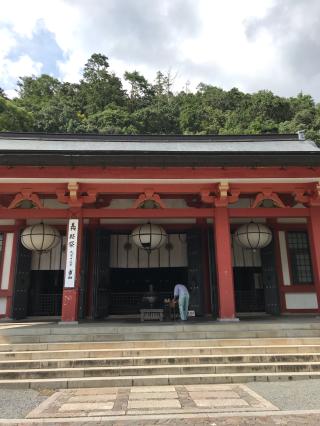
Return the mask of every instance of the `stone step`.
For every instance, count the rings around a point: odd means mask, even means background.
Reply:
[[[50,379],[31,379],[9,380],[0,380],[0,388],[13,389],[37,389],[46,388],[44,389],[82,388],[135,386],[150,386],[173,385],[198,384],[244,383],[258,381],[284,381],[297,380],[320,379],[320,372],[279,372],[275,373],[257,372],[252,373],[235,373],[227,375],[225,374],[185,374],[133,376],[103,377],[58,378]]]
[[[296,362],[288,363],[273,362],[271,363],[253,363],[201,364],[191,365],[187,364],[173,365],[128,366],[78,368],[32,369],[28,369],[0,370],[0,380],[17,380],[17,381],[29,379],[52,379],[90,377],[148,376],[153,375],[190,375],[213,374],[223,374],[228,375],[236,373],[265,373],[320,372],[320,362]]]
[[[110,358],[75,358],[69,359],[61,358],[53,359],[25,360],[18,360],[0,361],[0,370],[23,369],[61,369],[100,367],[110,367],[135,366],[179,365],[182,364],[186,365],[209,364],[222,364],[243,363],[247,364],[254,363],[297,363],[320,362],[320,353],[302,353],[284,354],[270,354],[266,355],[262,354],[221,355],[192,355],[187,356],[183,355],[175,356],[130,357]]]
[[[320,354],[320,345],[292,345],[282,346],[270,345],[268,346],[248,346],[202,347],[183,347],[162,349],[154,348],[141,348],[125,350],[121,349],[117,350],[113,349],[71,350],[62,350],[18,351],[0,352],[0,361],[31,360],[45,360],[66,359],[101,358],[156,357],[156,356],[173,357],[183,356],[187,353],[191,356],[208,356],[212,355],[229,356],[261,355],[292,354]]]
[[[195,340],[186,339],[174,341],[170,340],[161,340],[119,341],[82,342],[32,343],[16,343],[18,344],[6,343],[0,344],[0,352],[16,351],[57,350],[69,350],[117,349],[156,349],[178,348],[203,347],[248,346],[266,346],[275,345],[279,346],[292,345],[320,345],[320,338],[300,337],[302,338],[255,338],[245,339],[241,338],[235,339],[193,339]]]
[[[38,333],[31,334],[29,329],[24,335],[20,329],[18,334],[7,334],[1,329],[0,343],[43,343],[66,342],[84,342],[119,341],[164,340],[178,341],[181,339],[197,340],[198,339],[229,339],[246,338],[250,339],[259,338],[290,338],[309,337],[320,338],[320,328],[297,328],[293,329],[289,328],[278,328],[255,330],[236,329],[228,330],[220,329],[217,327],[213,329],[206,329],[202,331],[197,331],[190,328],[186,330],[181,325],[181,330],[173,331],[167,330],[163,327],[159,327],[158,331],[150,331],[147,326],[144,331],[135,331],[125,330],[112,333],[104,332],[95,333],[94,329],[91,333],[86,334],[77,329],[68,330],[73,333],[64,332],[63,334],[60,330],[53,329],[46,333],[41,330],[34,330]],[[68,329],[72,327],[66,327]]]

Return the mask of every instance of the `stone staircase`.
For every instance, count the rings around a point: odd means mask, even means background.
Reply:
[[[320,321],[298,323],[262,323],[165,325],[109,326],[104,325],[86,326],[29,325],[0,327],[0,388],[62,388],[183,384],[234,383],[254,381],[291,380],[313,378],[320,378]],[[214,333],[218,337],[212,339]]]

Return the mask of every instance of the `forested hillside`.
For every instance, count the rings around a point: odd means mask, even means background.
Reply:
[[[271,91],[263,90],[252,94],[244,93],[235,88],[228,91],[201,82],[194,94],[185,89],[177,93],[172,92],[173,79],[171,75],[158,72],[153,82],[147,81],[145,77],[138,72],[126,72],[124,78],[129,89],[125,90],[120,78],[110,71],[107,57],[100,54],[93,54],[84,67],[82,78],[78,84],[63,82],[48,75],[35,76],[26,76],[19,79],[16,99],[9,100],[0,88],[0,131],[21,131],[101,133],[114,134],[221,134],[289,133],[304,129],[309,137],[319,140],[320,120],[320,104],[316,104],[311,96],[300,93],[296,97],[286,98],[274,95]]]

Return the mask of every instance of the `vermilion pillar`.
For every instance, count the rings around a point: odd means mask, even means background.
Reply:
[[[62,305],[62,313],[61,318],[62,322],[72,322],[78,320],[78,313],[79,293],[80,289],[81,269],[82,239],[83,241],[83,221],[80,217],[79,222],[77,237],[77,244],[75,264],[75,279],[73,288],[68,288],[67,289],[65,285],[63,290]],[[67,230],[67,244],[71,243],[70,242],[70,238],[69,225],[68,223]],[[68,264],[66,266],[65,274],[68,274]]]
[[[320,206],[314,206],[310,208],[310,215],[308,225],[310,246],[311,250],[311,254],[313,267],[314,283],[316,291],[318,303],[318,308],[320,311]]]
[[[217,281],[219,300],[219,320],[237,320],[235,314],[235,302],[233,278],[232,257],[232,250],[230,228],[228,211],[227,207],[216,207],[215,210],[214,226],[215,246]]]

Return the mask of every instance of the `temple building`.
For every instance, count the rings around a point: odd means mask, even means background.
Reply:
[[[172,297],[175,283],[187,284],[190,291],[190,311],[196,317],[209,317],[227,321],[236,320],[245,314],[278,315],[289,313],[319,313],[320,299],[320,150],[313,141],[305,139],[304,133],[228,136],[173,136],[157,135],[145,136],[18,133],[2,132],[0,136],[0,317],[16,319],[33,318],[54,318],[63,322],[135,316],[149,303],[151,309],[162,309],[165,298]]]

